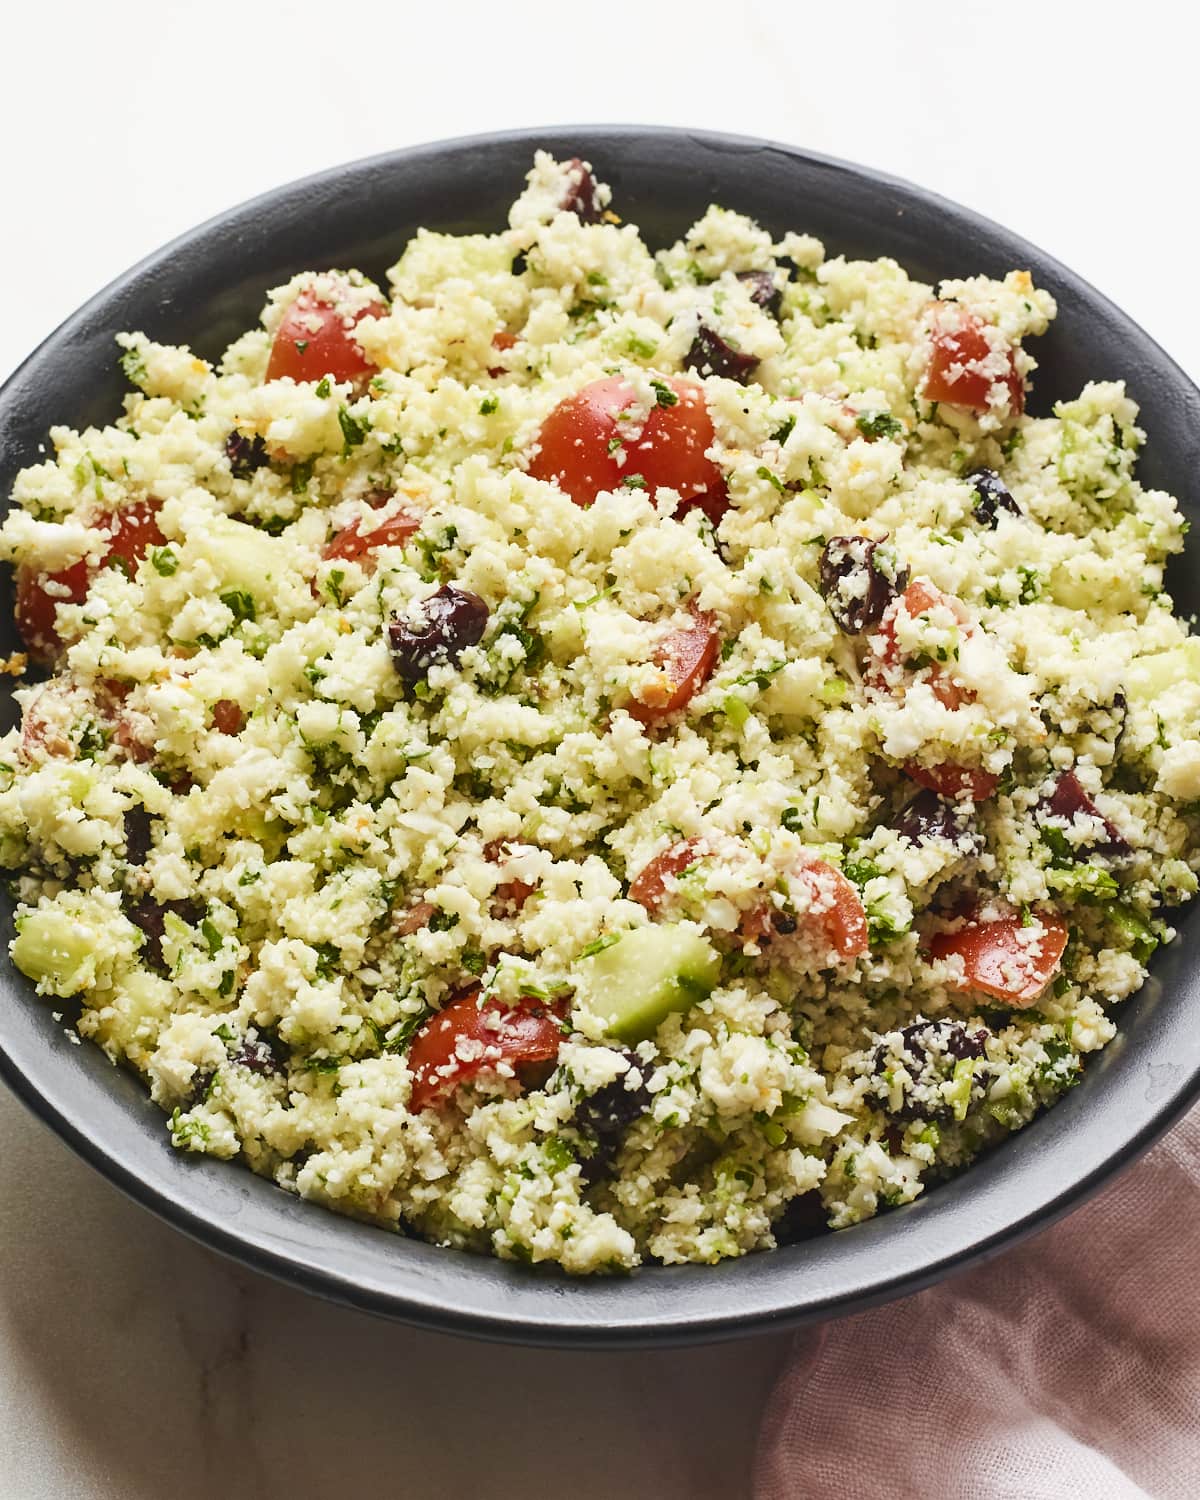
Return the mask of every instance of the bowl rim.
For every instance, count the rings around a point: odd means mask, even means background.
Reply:
[[[10,1034],[0,1006],[0,1076],[28,1108],[125,1194],[201,1244],[292,1286],[409,1324],[502,1342],[589,1347],[661,1346],[744,1336],[844,1315],[920,1290],[954,1271],[980,1264],[1074,1209],[1143,1153],[1200,1095],[1200,1039],[1188,1045],[1181,996],[1157,1018],[1162,1035],[1152,1058],[1131,1058],[1115,1038],[1115,1065],[1105,1074],[1121,1126],[1120,1143],[1108,1150],[1088,1128],[1085,1089],[1065,1096],[1044,1118],[1060,1122],[1054,1152],[1038,1154],[1028,1126],[953,1180],[972,1184],[966,1196],[946,1205],[940,1188],[898,1211],[817,1241],[707,1267],[648,1267],[623,1278],[574,1278],[402,1240],[296,1199],[238,1164],[243,1208],[230,1225],[216,1217],[211,1172],[228,1172],[229,1163],[208,1161],[168,1169],[150,1150],[127,1150],[114,1129],[96,1129],[91,1098],[75,1098],[55,1046]],[[1111,320],[1200,416],[1200,392],[1171,356],[1095,288],[1027,240],[973,210],[894,175],[771,140],[683,127],[593,124],[527,127],[455,137],[376,154],[283,184],[217,213],[139,260],[72,313],[23,360],[0,388],[0,414],[25,398],[32,379],[66,353],[73,331],[189,251],[267,212],[295,212],[311,196],[399,165],[435,162],[491,146],[523,146],[528,156],[550,142],[574,141],[585,159],[605,147],[653,140],[727,155],[769,151],[943,214],[955,227],[1031,262]],[[390,1274],[362,1270],[370,1255],[363,1234],[391,1250]],[[1035,1192],[1014,1214],[1012,1177]],[[9,970],[0,985],[33,998],[22,977]],[[1167,988],[1184,975],[1177,950],[1168,965]],[[1143,989],[1155,1006],[1164,984],[1153,974]],[[811,1246],[839,1246],[830,1266]],[[305,1226],[294,1209],[326,1222]]]

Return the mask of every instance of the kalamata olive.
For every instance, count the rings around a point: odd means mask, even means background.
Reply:
[[[394,618],[388,626],[389,644],[395,669],[404,682],[412,684],[422,680],[432,665],[439,663],[457,663],[464,649],[477,643],[483,636],[489,617],[487,605],[477,594],[446,584],[422,603],[422,621],[416,625]]]
[[[907,1051],[920,1062],[924,1060],[926,1052],[921,1040],[923,1036],[935,1035],[942,1049],[958,1060],[969,1058],[979,1058],[985,1055],[988,1032],[983,1028],[970,1033],[958,1022],[923,1020],[900,1029],[900,1033]]]
[[[634,1121],[650,1107],[651,1096],[643,1081],[627,1088],[628,1071],[614,1079],[580,1102],[575,1111],[573,1125],[591,1146],[590,1152],[582,1160],[582,1174],[585,1181],[592,1183],[608,1174],[626,1133]],[[624,1052],[625,1057],[631,1068],[644,1075],[645,1066],[634,1053]]]
[[[574,213],[585,223],[599,223],[603,215],[603,205],[600,200],[596,182],[591,172],[581,159],[574,158],[564,164],[566,175],[564,195],[560,202],[560,209]]]
[[[949,1118],[951,1111],[942,1092],[942,1084],[953,1077],[956,1061],[984,1058],[989,1033],[983,1027],[970,1032],[957,1020],[920,1020],[882,1038],[871,1057],[872,1078],[867,1090],[868,1097],[891,1118],[897,1120],[932,1120]],[[901,1066],[908,1078],[902,1082],[902,1100],[898,1108],[893,1104],[894,1070]],[[982,1095],[982,1084],[975,1083],[971,1091]]]
[[[858,536],[835,536],[826,543],[820,561],[819,578],[821,591],[838,626],[846,634],[859,634],[878,623],[891,600],[906,587],[908,570],[899,568],[890,549],[881,549],[881,542]]]
[[[1075,851],[1082,859],[1093,855],[1112,859],[1126,857],[1134,851],[1113,823],[1102,814],[1073,773],[1067,770],[1059,776],[1050,795],[1039,804],[1039,814],[1071,822],[1080,812],[1103,823],[1106,836],[1075,847]]]
[[[144,864],[152,843],[151,824],[151,815],[143,806],[131,808],[125,812],[123,821],[127,863],[136,867]]]
[[[782,309],[783,292],[781,287],[777,286],[774,274],[768,270],[749,270],[737,273],[737,279],[745,283],[751,299],[755,304],[773,317],[778,318]]]
[[[163,974],[167,971],[162,945],[165,928],[165,918],[168,913],[193,926],[203,919],[203,911],[199,904],[190,900],[175,900],[163,903],[147,895],[125,901],[124,908],[126,918],[141,930],[146,940],[142,950],[144,959],[150,967]]]
[[[790,1199],[781,1214],[772,1224],[772,1232],[777,1246],[791,1245],[829,1233],[828,1214],[820,1194],[815,1188]]]
[[[958,804],[943,798],[931,789],[923,789],[905,804],[892,824],[896,831],[914,843],[920,844],[936,837],[957,844],[967,840],[976,851],[982,844],[982,839],[972,825],[972,819],[963,812]]]
[[[1001,511],[1017,516],[1022,514],[1020,507],[1007,487],[996,472],[987,468],[980,468],[967,475],[977,495],[973,513],[975,519],[979,524],[992,528],[996,527]]]
[[[206,1098],[216,1075],[215,1069],[205,1069],[194,1074],[186,1101],[186,1107],[190,1109],[203,1102]]]
[[[232,475],[236,478],[247,478],[256,470],[266,465],[270,460],[264,440],[259,436],[250,437],[236,430],[232,430],[225,440],[225,453],[229,460]]]
[[[269,1077],[281,1075],[286,1069],[286,1055],[281,1042],[273,1033],[265,1032],[254,1038],[243,1037],[237,1049],[231,1056],[231,1061],[261,1076]]]
[[[694,340],[684,359],[684,365],[702,376],[713,375],[728,378],[743,384],[748,382],[759,362],[756,357],[741,353],[707,325],[701,324]]]

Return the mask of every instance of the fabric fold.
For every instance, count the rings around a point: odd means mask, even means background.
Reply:
[[[798,1336],[789,1363],[777,1382],[762,1428],[754,1483],[755,1500],[1097,1500],[1192,1500],[1200,1494],[1200,1111],[1194,1111],[1125,1176],[1072,1216],[1001,1258],[926,1292]]]

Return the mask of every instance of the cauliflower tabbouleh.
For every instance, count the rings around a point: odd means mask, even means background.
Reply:
[[[53,669],[17,690],[24,720],[0,745],[0,853],[19,899],[13,959],[44,996],[76,1000],[78,1031],[144,1074],[179,1149],[235,1158],[309,1200],[437,1242],[584,1272],[732,1256],[852,1223],[904,1202],[1032,1118],[1114,1034],[1112,1006],[1136,989],[1177,905],[1196,890],[1200,649],[1162,590],[1163,565],[1185,530],[1173,498],[1137,483],[1138,411],[1120,383],[1095,383],[1042,419],[1023,412],[1035,362],[1024,345],[1056,311],[1025,271],[922,286],[891,261],[848,261],[798,232],[778,241],[741,214],[712,206],[679,243],[652,255],[586,164],[539,157],[500,234],[416,234],[380,289],[354,270],[298,274],[216,365],[135,332],[119,339],[132,391],[112,427],[51,432],[56,456],[21,473],[0,539],[17,572],[17,619],[31,663]]]

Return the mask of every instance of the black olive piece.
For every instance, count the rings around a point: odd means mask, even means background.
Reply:
[[[166,974],[167,968],[162,949],[166,914],[173,914],[189,925],[195,925],[203,919],[203,910],[196,902],[189,900],[178,900],[162,903],[149,896],[127,900],[124,904],[125,916],[141,930],[146,939],[142,953],[149,966],[161,974]]]
[[[829,1233],[828,1215],[820,1194],[815,1188],[791,1199],[772,1225],[772,1231],[777,1245],[781,1247],[798,1243]]]
[[[992,528],[996,527],[1000,512],[1005,512],[1018,516],[1023,515],[1020,507],[1007,487],[996,472],[987,468],[979,468],[968,475],[976,494],[976,501],[973,511],[974,518],[979,524]]]
[[[435,663],[457,663],[464,649],[477,643],[483,636],[489,617],[487,605],[477,594],[446,584],[422,603],[423,621],[415,626],[394,618],[388,626],[389,642],[394,668],[403,681],[413,684],[423,679]]]
[[[706,325],[701,324],[694,340],[683,361],[685,367],[703,376],[712,375],[728,378],[743,384],[747,383],[759,363],[758,358],[738,352],[717,333]]]
[[[232,1062],[262,1076],[268,1077],[281,1075],[286,1070],[286,1057],[282,1044],[277,1037],[270,1033],[264,1033],[253,1039],[242,1037],[239,1048],[230,1056]]]
[[[953,1070],[946,1062],[939,1065],[939,1054],[953,1062],[984,1057],[988,1035],[986,1028],[970,1032],[958,1021],[922,1020],[900,1029],[900,1054],[909,1060],[905,1067],[913,1081],[913,1089],[906,1089],[900,1108],[893,1108],[888,1101],[891,1089],[884,1076],[897,1049],[884,1040],[875,1048],[871,1066],[878,1083],[873,1091],[874,1101],[892,1120],[934,1120],[947,1118],[950,1112],[940,1097],[939,1088]],[[929,1091],[929,1102],[916,1096],[917,1088]]]
[[[1086,858],[1092,855],[1114,859],[1127,857],[1134,851],[1111,821],[1102,815],[1096,805],[1085,791],[1072,771],[1066,771],[1059,776],[1051,794],[1039,804],[1039,813],[1071,821],[1080,812],[1102,821],[1107,836],[1078,847],[1077,853]]]
[[[513,259],[511,267],[511,274],[514,276],[520,276],[528,269],[528,263],[527,258],[524,252],[518,252]]]
[[[235,478],[247,478],[256,470],[268,464],[269,456],[264,440],[259,436],[250,437],[235,430],[230,432],[225,441],[225,452],[230,462],[231,472]]]
[[[945,1050],[957,1060],[968,1058],[979,1058],[985,1055],[988,1033],[985,1028],[969,1033],[960,1023],[935,1020],[924,1020],[902,1028],[900,1033],[906,1050],[919,1061],[923,1061],[926,1054],[919,1038],[936,1031],[942,1041]]]
[[[767,270],[750,270],[737,273],[737,279],[746,284],[752,301],[759,307],[775,318],[779,318],[782,309],[783,293],[782,288],[776,285],[776,281],[772,272]]]
[[[126,851],[126,863],[137,867],[144,864],[152,844],[151,816],[144,806],[130,808],[125,812],[123,822]]]
[[[592,1150],[581,1162],[582,1175],[585,1182],[592,1184],[608,1174],[625,1135],[632,1123],[650,1107],[651,1097],[644,1081],[631,1089],[626,1086],[627,1073],[623,1073],[580,1102],[576,1109],[573,1122],[575,1127],[592,1146]],[[644,1066],[634,1053],[625,1052],[625,1056],[631,1067],[644,1073]]]
[[[977,850],[982,844],[982,839],[972,825],[970,817],[964,814],[957,804],[944,799],[932,790],[922,789],[902,808],[891,826],[901,835],[918,844],[933,838],[939,838],[955,843],[968,837]]]
[[[878,623],[889,603],[906,587],[908,570],[900,570],[893,579],[878,566],[876,556],[880,543],[865,537],[835,536],[826,543],[821,556],[819,568],[820,588],[835,621],[844,634],[857,635]]]
[[[566,188],[559,207],[563,210],[574,213],[585,223],[599,223],[603,216],[603,206],[600,202],[595,178],[579,157],[566,162]]]
[[[1113,747],[1114,753],[1119,749],[1126,730],[1128,715],[1126,694],[1119,689],[1112,698],[1111,711],[1113,717],[1119,719],[1119,727],[1113,741]]]
[[[215,1070],[207,1069],[196,1074],[194,1078],[186,1100],[186,1107],[189,1109],[194,1107],[205,1099],[215,1077]]]

